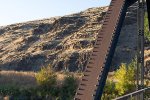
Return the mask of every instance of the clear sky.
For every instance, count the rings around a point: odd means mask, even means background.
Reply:
[[[109,5],[109,4],[111,0],[0,0],[0,26],[5,25],[21,22],[29,21],[38,19],[54,17],[55,16],[61,16],[65,15],[82,11],[88,8],[95,7],[99,7]]]

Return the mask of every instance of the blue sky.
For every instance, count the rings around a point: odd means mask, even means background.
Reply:
[[[21,22],[29,21],[38,19],[47,18],[55,16],[61,16],[65,15],[82,11],[88,8],[95,7],[99,7],[109,5],[109,4],[111,0],[0,0],[0,26],[5,25]]]

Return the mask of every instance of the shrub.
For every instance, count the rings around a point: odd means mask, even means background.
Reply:
[[[39,85],[41,87],[45,89],[49,89],[54,86],[56,85],[56,76],[53,71],[49,68],[46,68],[44,67],[40,70],[42,71],[39,71],[35,77],[36,77],[37,82]]]
[[[133,92],[131,91],[135,90],[136,87],[135,82],[135,70],[136,62],[134,61],[132,61],[129,65],[123,64],[122,63],[118,70],[114,73],[113,80],[107,80],[104,90],[104,92],[102,96],[102,100],[108,100],[113,99],[121,95],[123,95],[129,92]]]
[[[63,100],[72,100],[74,95],[75,95],[76,90],[78,85],[77,86],[77,81],[76,80],[73,76],[69,76],[65,78],[61,91],[60,98]]]
[[[55,73],[51,68],[50,66],[46,66],[48,67],[44,67],[37,73],[36,77],[35,75],[38,85],[39,85],[37,93],[40,97],[45,98],[50,98],[54,97],[54,98],[59,96],[60,90],[61,89],[57,86],[56,82],[57,84],[57,77]]]
[[[102,96],[102,100],[109,100],[113,98],[117,97],[117,91],[115,89],[115,82],[107,80],[106,83],[105,88],[104,86],[104,91]]]
[[[122,95],[130,91],[130,92],[134,90],[132,89],[135,89],[135,69],[134,62],[132,63],[127,66],[126,64],[122,64],[120,67],[120,69],[116,71],[114,77],[117,82],[116,83],[115,87],[118,92],[118,95]]]

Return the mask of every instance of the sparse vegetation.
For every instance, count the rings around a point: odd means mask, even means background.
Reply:
[[[72,100],[75,93],[76,89],[78,85],[77,84],[77,80],[73,75],[69,75],[67,72],[67,76],[64,78],[63,83],[60,87],[57,83],[56,85],[56,79],[57,81],[56,77],[57,77],[55,73],[54,75],[54,72],[49,68],[42,68],[40,72],[39,72],[36,77],[38,84],[39,82],[41,94],[43,96],[50,96],[56,98],[60,100]]]
[[[50,68],[52,67],[46,66],[48,67],[43,67],[38,73],[34,74],[34,80],[35,78],[37,83],[33,83],[35,84],[35,86],[31,86],[33,85],[27,87],[14,84],[4,84],[0,86],[0,96],[4,97],[7,96],[9,98],[18,99],[23,98],[25,100],[34,99],[32,100],[43,99],[49,99],[66,100],[72,100],[73,97],[75,93],[77,87],[78,82],[76,76],[77,78],[77,74],[67,73],[62,72],[62,73],[55,72]],[[5,77],[1,75],[1,79],[3,77]],[[22,73],[24,76],[25,74],[22,72]],[[14,72],[13,74],[16,73],[18,72]],[[19,76],[21,73],[18,74]],[[28,75],[27,75],[28,77],[30,76]],[[12,75],[12,73],[10,74]],[[8,75],[8,72],[7,73]]]
[[[104,90],[103,97],[102,95],[102,100],[109,100],[116,97],[117,95],[117,91],[115,89],[115,82],[108,80],[107,80]]]
[[[40,87],[45,88],[53,87],[56,83],[56,76],[54,72],[48,67],[44,67],[41,69],[42,70],[38,72],[35,77],[36,77],[37,82]]]
[[[116,98],[117,97],[133,91],[134,91],[136,86],[135,81],[135,63],[136,65],[135,61],[132,61],[129,65],[123,64],[119,67],[119,69],[115,72],[113,77],[112,80],[107,80],[106,85],[104,91],[103,100],[109,100],[113,98]]]
[[[118,95],[122,95],[128,92],[130,92],[134,90],[135,88],[135,65],[132,61],[132,63],[128,65],[124,64],[123,63],[120,67],[120,69],[118,69],[115,73],[114,78],[116,81],[115,88],[118,92]]]
[[[8,85],[9,87],[11,85],[21,87],[36,87],[37,85],[35,77],[36,73],[34,72],[30,72],[16,71],[0,71],[0,86],[6,85],[4,86]]]
[[[72,100],[75,93],[78,85],[76,80],[75,77],[71,76],[69,76],[65,78],[61,91],[60,96],[62,100]]]
[[[104,93],[102,97],[103,100],[110,100],[123,95],[130,93],[136,90],[136,81],[135,79],[136,75],[135,77],[136,67],[136,62],[134,59],[130,64],[126,65],[128,64],[121,64],[121,65],[118,70],[115,71],[113,76],[111,78],[107,79],[107,81],[104,89]],[[150,86],[147,84],[144,85],[146,86]],[[145,84],[147,82],[147,80],[145,80]],[[150,97],[149,96],[149,95],[146,94],[146,96]]]

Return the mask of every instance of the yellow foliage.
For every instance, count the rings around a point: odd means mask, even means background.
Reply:
[[[120,95],[127,93],[128,91],[132,91],[134,89],[135,85],[135,65],[134,67],[133,63],[132,63],[127,66],[126,64],[122,64],[120,67],[120,69],[119,69],[115,72],[115,76],[114,77],[117,82],[116,81],[116,86],[115,87],[119,94]]]
[[[41,69],[42,70],[38,72],[36,76],[35,76],[38,84],[42,86],[50,87],[56,84],[56,76],[53,71],[49,68],[45,68],[45,67]]]

